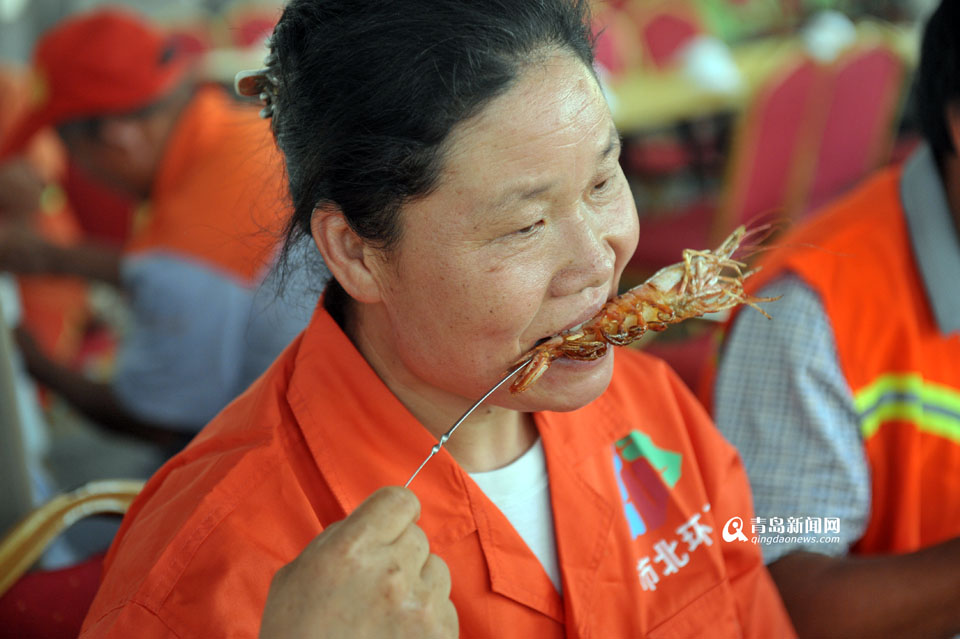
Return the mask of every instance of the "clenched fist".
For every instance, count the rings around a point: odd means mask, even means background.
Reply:
[[[411,491],[396,486],[377,490],[345,519],[330,526],[313,540],[297,558],[277,572],[272,581],[262,619],[260,639],[339,638],[449,639],[458,636],[458,616],[449,596],[451,587],[449,571],[442,559],[430,553],[427,536],[416,524],[421,506]]]

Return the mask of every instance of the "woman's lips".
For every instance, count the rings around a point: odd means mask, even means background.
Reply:
[[[615,296],[615,291],[587,307],[572,321],[560,328],[544,335],[529,345],[521,353],[527,353],[532,349],[538,346],[557,335],[578,327],[590,320],[605,306],[607,302]]]
[[[552,363],[551,368],[555,367],[559,367],[563,368],[568,367],[577,370],[581,370],[597,366],[604,362],[606,358],[612,354],[614,350],[612,347],[608,347],[602,356],[592,360],[578,360],[562,357],[556,360]]]
[[[579,327],[594,317],[606,303],[606,298],[598,303],[589,307],[574,320],[562,328],[541,338],[538,343],[559,334]]]

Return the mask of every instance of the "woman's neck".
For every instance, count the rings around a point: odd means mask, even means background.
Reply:
[[[353,321],[345,331],[366,360],[391,391],[421,424],[438,439],[455,423],[476,399],[463,398],[433,387],[410,375],[394,357],[394,352],[390,345],[382,343],[386,334],[369,321],[369,313],[356,312],[347,314]],[[538,435],[532,415],[492,405],[484,404],[474,411],[444,446],[457,462],[468,472],[482,472],[500,468],[517,459],[535,443]]]
[[[483,472],[497,469],[507,465],[517,459],[535,443],[539,436],[531,414],[495,407],[480,406],[458,430],[445,446],[453,457],[467,472]],[[443,430],[441,434],[456,421],[452,420]]]

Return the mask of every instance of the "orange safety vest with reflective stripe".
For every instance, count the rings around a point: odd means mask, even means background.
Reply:
[[[787,271],[797,275],[818,294],[833,328],[839,364],[852,392],[871,475],[872,502],[868,526],[852,551],[863,554],[909,552],[960,535],[960,334],[943,335],[937,326],[913,252],[900,194],[901,167],[885,170],[778,243],[785,247],[761,262],[763,270],[750,280],[748,288],[752,293]],[[768,309],[776,316],[774,303]]]

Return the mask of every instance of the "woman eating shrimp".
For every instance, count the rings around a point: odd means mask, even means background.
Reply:
[[[755,546],[740,530],[753,514],[747,481],[735,451],[717,434],[705,413],[665,364],[637,352],[610,348],[589,361],[558,357],[520,394],[501,388],[477,409],[407,489],[399,488],[451,424],[538,343],[590,320],[616,296],[621,274],[637,243],[637,213],[618,160],[620,141],[595,75],[586,3],[578,0],[336,0],[291,0],[273,33],[266,68],[252,76],[286,163],[293,208],[287,246],[310,236],[331,275],[311,322],[267,372],[151,480],[127,516],[106,561],[104,581],[85,623],[82,637],[489,637],[792,636],[792,629]]]

